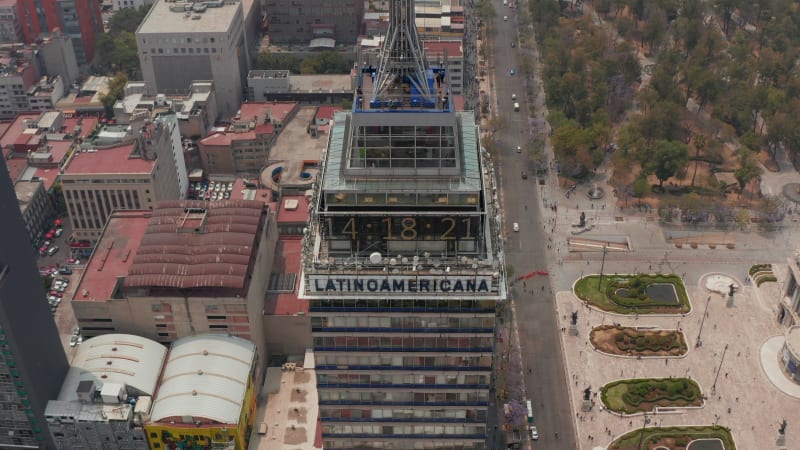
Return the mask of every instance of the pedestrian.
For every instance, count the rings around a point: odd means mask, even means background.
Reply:
[[[558,439],[558,432],[556,432],[554,433],[555,439]]]

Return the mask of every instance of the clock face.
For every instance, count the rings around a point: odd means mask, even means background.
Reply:
[[[351,241],[350,249],[358,253],[373,251],[389,250],[393,248],[400,248],[437,251],[453,248],[457,245],[464,250],[466,242],[475,242],[481,234],[481,216],[416,216],[412,215],[402,216],[354,216],[335,216],[328,219],[329,228],[328,233],[331,239]],[[420,242],[420,246],[410,247],[404,243]],[[431,245],[424,245],[425,241]]]

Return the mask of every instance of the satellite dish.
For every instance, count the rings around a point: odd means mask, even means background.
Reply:
[[[403,264],[407,264],[409,260],[408,259],[407,257],[403,257],[401,260]]]
[[[392,265],[396,265],[397,261],[395,258],[392,258],[389,260],[389,264]]]
[[[382,261],[382,257],[381,253],[377,252],[374,252],[370,254],[369,259],[371,263],[376,264],[380,263]]]
[[[419,256],[415,255],[413,258],[413,261],[415,264],[419,262]]]
[[[438,268],[440,264],[439,260],[435,259],[433,261],[433,266]]]

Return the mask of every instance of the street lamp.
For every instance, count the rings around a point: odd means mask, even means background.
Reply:
[[[640,439],[639,443],[637,447],[638,450],[642,450],[642,447],[644,439],[645,434],[646,426],[650,421],[651,420],[647,417],[647,413],[645,413],[644,416],[643,425],[640,434]]]
[[[607,244],[604,244],[603,251],[602,261],[601,264],[600,275],[598,285],[598,291],[601,287],[601,286],[603,275],[604,266],[605,258],[608,252]]]
[[[724,360],[729,344],[726,344],[721,357],[720,363],[717,370],[712,388],[711,393],[712,396],[716,395],[716,385]]]
[[[711,297],[712,296],[708,296],[707,303],[701,321],[701,323],[696,343],[696,347],[700,347],[702,345],[701,336],[702,331],[705,319],[707,315],[707,311],[710,303]]]

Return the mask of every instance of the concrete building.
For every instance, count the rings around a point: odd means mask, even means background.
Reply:
[[[16,0],[4,0],[0,2],[0,43],[14,43],[23,42],[23,37],[21,24],[19,14],[19,8]]]
[[[35,258],[26,235],[24,222],[14,192],[4,157],[0,159],[0,224],[0,349],[3,353],[0,362],[0,417],[0,448],[53,448],[53,442],[45,426],[45,408],[49,399],[55,398],[68,369],[68,364],[58,333],[47,305]]]
[[[315,40],[328,39],[327,45],[332,47],[338,44],[345,45],[354,45],[361,31],[361,23],[364,12],[364,1],[358,0],[339,0],[335,1],[327,0],[296,0],[292,2],[277,0],[267,0],[266,5],[270,42],[281,43],[291,43],[316,46]]]
[[[54,32],[41,35],[35,44],[34,59],[38,66],[40,74],[51,77],[60,76],[64,84],[67,88],[77,81],[80,75],[77,59],[72,39],[65,35],[59,31]]]
[[[166,343],[199,333],[226,333],[259,343],[259,361],[266,361],[266,354],[262,313],[277,236],[274,218],[262,201],[228,200],[216,202],[190,201],[161,202],[153,211],[114,211],[79,282],[72,302],[73,312],[87,337],[112,332],[134,333]]]
[[[255,419],[257,358],[256,346],[250,341],[234,336],[215,334],[202,334],[178,339],[171,346],[154,402],[150,419],[145,425],[151,449],[186,448],[215,448],[235,450],[247,450]]]
[[[112,0],[112,9],[115,11],[128,8],[137,9],[143,6],[148,6],[153,4],[155,0]]]
[[[100,3],[94,0],[18,0],[19,16],[24,42],[28,44],[34,43],[43,33],[48,33],[58,29],[72,40],[78,65],[83,66],[91,64],[95,56],[96,47],[98,36],[104,32],[103,27],[100,8]]]
[[[58,397],[48,402],[45,414],[49,430],[57,450],[150,450],[142,423],[148,416],[159,377],[166,358],[167,348],[152,340],[129,334],[109,334],[89,339],[78,347]]]
[[[172,90],[185,90],[194,80],[213,80],[216,91],[217,106],[222,117],[228,118],[234,116],[243,98],[247,73],[249,69],[249,51],[245,31],[243,6],[241,2],[216,0],[186,4],[157,0],[137,30],[136,39],[143,77],[152,95],[159,93],[169,94]]]
[[[109,78],[104,76],[90,76],[86,80],[78,89],[72,89],[60,100],[56,104],[55,108],[62,111],[69,116],[87,116],[91,115],[96,117],[105,113],[105,108],[101,100],[102,96],[108,92],[108,86]]]
[[[334,74],[318,75],[306,75],[292,74],[287,70],[253,70],[248,73],[247,82],[248,98],[251,102],[274,101],[293,101],[308,104],[326,104],[339,103],[352,100],[352,95],[355,89],[355,76],[351,74],[341,75]]]
[[[260,421],[255,424],[261,429],[266,428],[266,433],[255,436],[257,440],[250,445],[253,450],[283,450],[289,448],[296,450],[313,450],[323,448],[316,440],[319,423],[319,410],[313,362],[313,353],[309,351],[304,358],[296,362],[289,362],[279,367],[268,367],[263,393],[266,397],[266,406]]]
[[[113,109],[116,122],[122,124],[127,124],[136,118],[152,118],[161,113],[168,112],[173,112],[178,122],[181,137],[194,139],[205,136],[218,117],[214,84],[212,81],[195,81],[190,84],[188,90],[182,93],[147,95],[146,82],[128,82],[124,90],[124,97],[116,102]]]
[[[207,175],[234,174],[244,174],[257,175],[267,163],[271,149],[281,130],[295,115],[298,109],[297,102],[274,103],[244,103],[232,119],[230,126],[219,131],[214,130],[198,142],[199,150],[202,166]]]
[[[303,241],[301,298],[309,299],[324,448],[392,448],[484,450],[491,395],[496,303],[507,297],[501,235],[485,153],[480,149],[479,132],[471,112],[455,112],[442,68],[428,68],[416,33],[411,0],[391,1],[392,19],[378,66],[361,70],[354,111],[336,113],[312,202],[311,219]]]
[[[113,209],[152,209],[158,201],[177,200],[185,197],[188,182],[178,128],[174,115],[166,114],[158,117],[156,121],[147,123],[135,134],[129,134],[125,127],[109,127],[98,133],[92,141],[82,143],[67,161],[60,176],[64,197],[73,228],[73,237],[78,240],[96,241]]]
[[[39,179],[27,181],[19,181],[14,184],[14,188],[25,225],[26,232],[30,242],[34,242],[36,238],[46,227],[50,225],[50,221],[53,211],[53,206],[50,198],[47,194],[44,187],[45,183]]]

